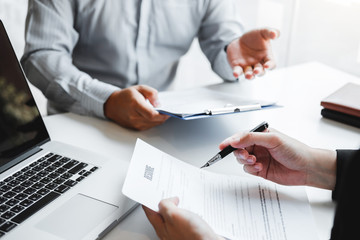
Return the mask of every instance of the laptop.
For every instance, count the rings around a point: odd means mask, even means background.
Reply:
[[[95,153],[62,143],[51,140],[29,88],[27,80],[17,59],[3,24],[0,19],[0,166],[0,235],[2,239],[97,239],[102,237],[120,221],[136,208],[137,204],[124,196],[121,192],[129,162],[119,159],[110,159]]]

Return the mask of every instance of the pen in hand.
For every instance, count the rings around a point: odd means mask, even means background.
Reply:
[[[235,150],[237,149],[235,148],[230,145],[226,147],[218,153],[205,164],[200,168],[203,168],[208,167],[220,160]],[[262,132],[269,127],[268,123],[264,121],[265,122],[263,122],[251,130],[249,131],[252,132]]]

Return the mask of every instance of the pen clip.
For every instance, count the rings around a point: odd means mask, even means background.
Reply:
[[[218,108],[212,109],[208,109],[204,111],[206,115],[214,115],[230,113],[239,112],[243,112],[248,111],[257,110],[261,109],[261,106],[258,102],[257,104],[245,105],[234,106],[228,107]]]

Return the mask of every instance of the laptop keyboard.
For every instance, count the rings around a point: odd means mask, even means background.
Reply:
[[[53,153],[48,153],[46,156],[42,157],[8,177],[0,181],[0,237],[3,236],[49,203],[70,189],[98,169],[98,167]]]

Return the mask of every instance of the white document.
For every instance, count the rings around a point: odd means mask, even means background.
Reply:
[[[229,114],[246,111],[259,110],[265,107],[275,106],[275,101],[268,101],[244,98],[236,95],[215,91],[204,88],[196,88],[192,89],[179,91],[167,91],[159,93],[159,99],[161,106],[155,109],[161,113],[180,118],[185,120],[201,118],[219,115],[222,114]]]
[[[313,218],[304,187],[287,187],[275,184],[266,180],[235,176],[222,175],[210,172],[185,163],[157,149],[138,139],[135,148],[122,191],[128,197],[158,212],[158,204],[162,199],[176,196],[180,198],[179,207],[197,213],[213,228],[216,233],[227,238],[243,240],[258,239],[272,239],[276,240],[295,239],[317,239]]]

